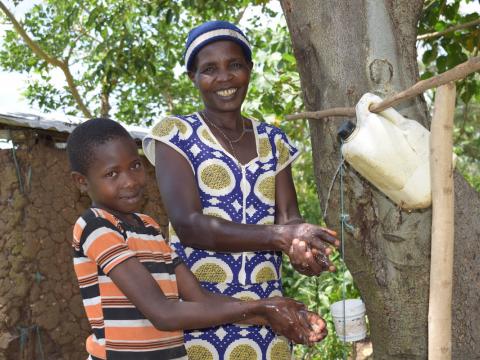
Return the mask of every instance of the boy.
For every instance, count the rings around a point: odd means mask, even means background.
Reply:
[[[243,301],[211,293],[202,288],[194,276],[165,241],[156,222],[147,215],[135,213],[141,205],[146,180],[145,171],[135,143],[127,131],[116,122],[108,119],[97,118],[87,121],[76,128],[68,139],[67,150],[72,171],[72,178],[78,188],[89,195],[93,205],[77,221],[74,227],[74,264],[86,312],[93,332],[87,340],[86,347],[91,359],[186,359],[182,329],[195,329],[237,322],[268,325],[276,332],[298,343],[311,343],[323,339],[326,335],[325,323],[318,315],[307,311],[303,305],[290,299],[276,298],[248,301]]]

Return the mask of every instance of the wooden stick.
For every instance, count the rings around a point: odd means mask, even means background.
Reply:
[[[315,119],[320,119],[334,116],[355,117],[356,113],[355,112],[355,108],[341,107],[336,108],[331,108],[326,110],[310,112],[305,112],[297,114],[291,115],[287,115],[286,118],[288,120],[293,120],[306,118]]]
[[[477,19],[472,21],[461,24],[456,25],[439,32],[435,32],[424,34],[417,36],[417,40],[424,40],[439,37],[444,35],[448,33],[474,26],[480,24],[480,19]]]
[[[451,360],[451,312],[453,261],[454,231],[454,202],[452,157],[453,151],[453,120],[454,116],[456,92],[454,82],[440,87],[435,94],[434,113],[431,125],[430,150],[430,167],[432,194],[432,230],[430,284],[430,292],[428,320],[428,360]]]
[[[388,98],[377,104],[372,104],[370,108],[371,112],[377,113],[394,106],[403,101],[409,99],[418,95],[429,89],[443,85],[463,78],[472,73],[480,70],[480,56],[472,58],[465,62],[443,73],[428,79],[420,81],[411,87],[389,98]],[[286,116],[286,120],[293,120],[306,118],[313,119],[320,119],[329,116],[355,117],[355,108],[351,108],[333,108],[325,110],[312,112],[305,112]]]
[[[480,57],[477,56],[470,59],[466,62],[458,65],[456,67],[434,77],[420,81],[408,89],[401,92],[385,100],[378,104],[373,104],[370,109],[373,112],[379,112],[388,108],[396,105],[402,101],[416,96],[431,88],[438,87],[445,84],[462,79],[469,74],[480,70]]]

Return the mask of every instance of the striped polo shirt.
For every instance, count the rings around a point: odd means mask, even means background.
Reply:
[[[186,353],[182,331],[159,331],[151,323],[129,300],[113,282],[108,275],[113,268],[124,261],[135,256],[150,272],[168,299],[179,299],[174,267],[181,261],[165,241],[156,222],[147,215],[134,214],[143,225],[133,226],[123,222],[105,210],[90,207],[75,223],[73,233],[74,265],[86,313],[93,331],[86,341],[86,347],[91,359],[127,360],[136,359],[148,360],[153,359],[186,359]]]

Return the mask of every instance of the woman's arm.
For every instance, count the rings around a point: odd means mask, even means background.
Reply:
[[[289,165],[278,173],[275,179],[276,183],[276,197],[275,201],[276,205],[275,220],[275,224],[296,224],[297,234],[298,237],[293,238],[289,251],[287,253],[294,268],[301,273],[307,275],[316,275],[325,270],[335,271],[335,267],[327,257],[331,253],[331,249],[323,244],[319,244],[320,248],[312,246],[298,235],[300,233],[307,233],[317,231],[319,228],[335,237],[336,233],[328,229],[306,223],[302,218],[298,207],[297,198],[290,165]]]
[[[288,165],[275,176],[275,186],[276,190],[275,195],[275,224],[301,224],[305,222],[301,216],[299,211],[296,192],[294,184],[290,165]]]
[[[205,292],[191,273],[184,265],[177,266],[176,273],[179,292],[186,296],[189,301],[179,301],[166,298],[161,289],[146,268],[135,258],[129,258],[112,269],[109,274],[112,280],[126,296],[137,308],[157,329],[167,331],[205,328],[218,325],[237,322],[257,317],[261,318],[271,326],[273,330],[298,343],[310,343],[317,340],[310,340],[323,338],[323,333],[311,329],[310,319],[302,315],[304,305],[290,299],[284,298],[274,298],[251,301],[242,301],[230,300]]]
[[[339,241],[322,227],[298,225],[253,225],[239,224],[203,214],[197,187],[192,170],[189,164],[177,151],[166,145],[156,141],[156,176],[162,199],[173,227],[184,245],[210,250],[232,252],[272,250],[282,251],[288,253],[294,238],[306,241],[313,248],[322,249],[326,246],[324,242],[334,245]]]

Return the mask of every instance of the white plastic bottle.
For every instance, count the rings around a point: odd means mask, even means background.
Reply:
[[[405,118],[392,108],[387,109],[379,113],[370,113],[369,106],[373,103],[381,102],[382,98],[370,93],[365,93],[356,106],[357,123],[348,130],[340,132],[339,136],[343,139],[342,152],[345,160],[364,177],[403,209],[412,209],[425,208],[431,206],[431,195],[429,153],[429,144],[430,132],[416,121]]]

